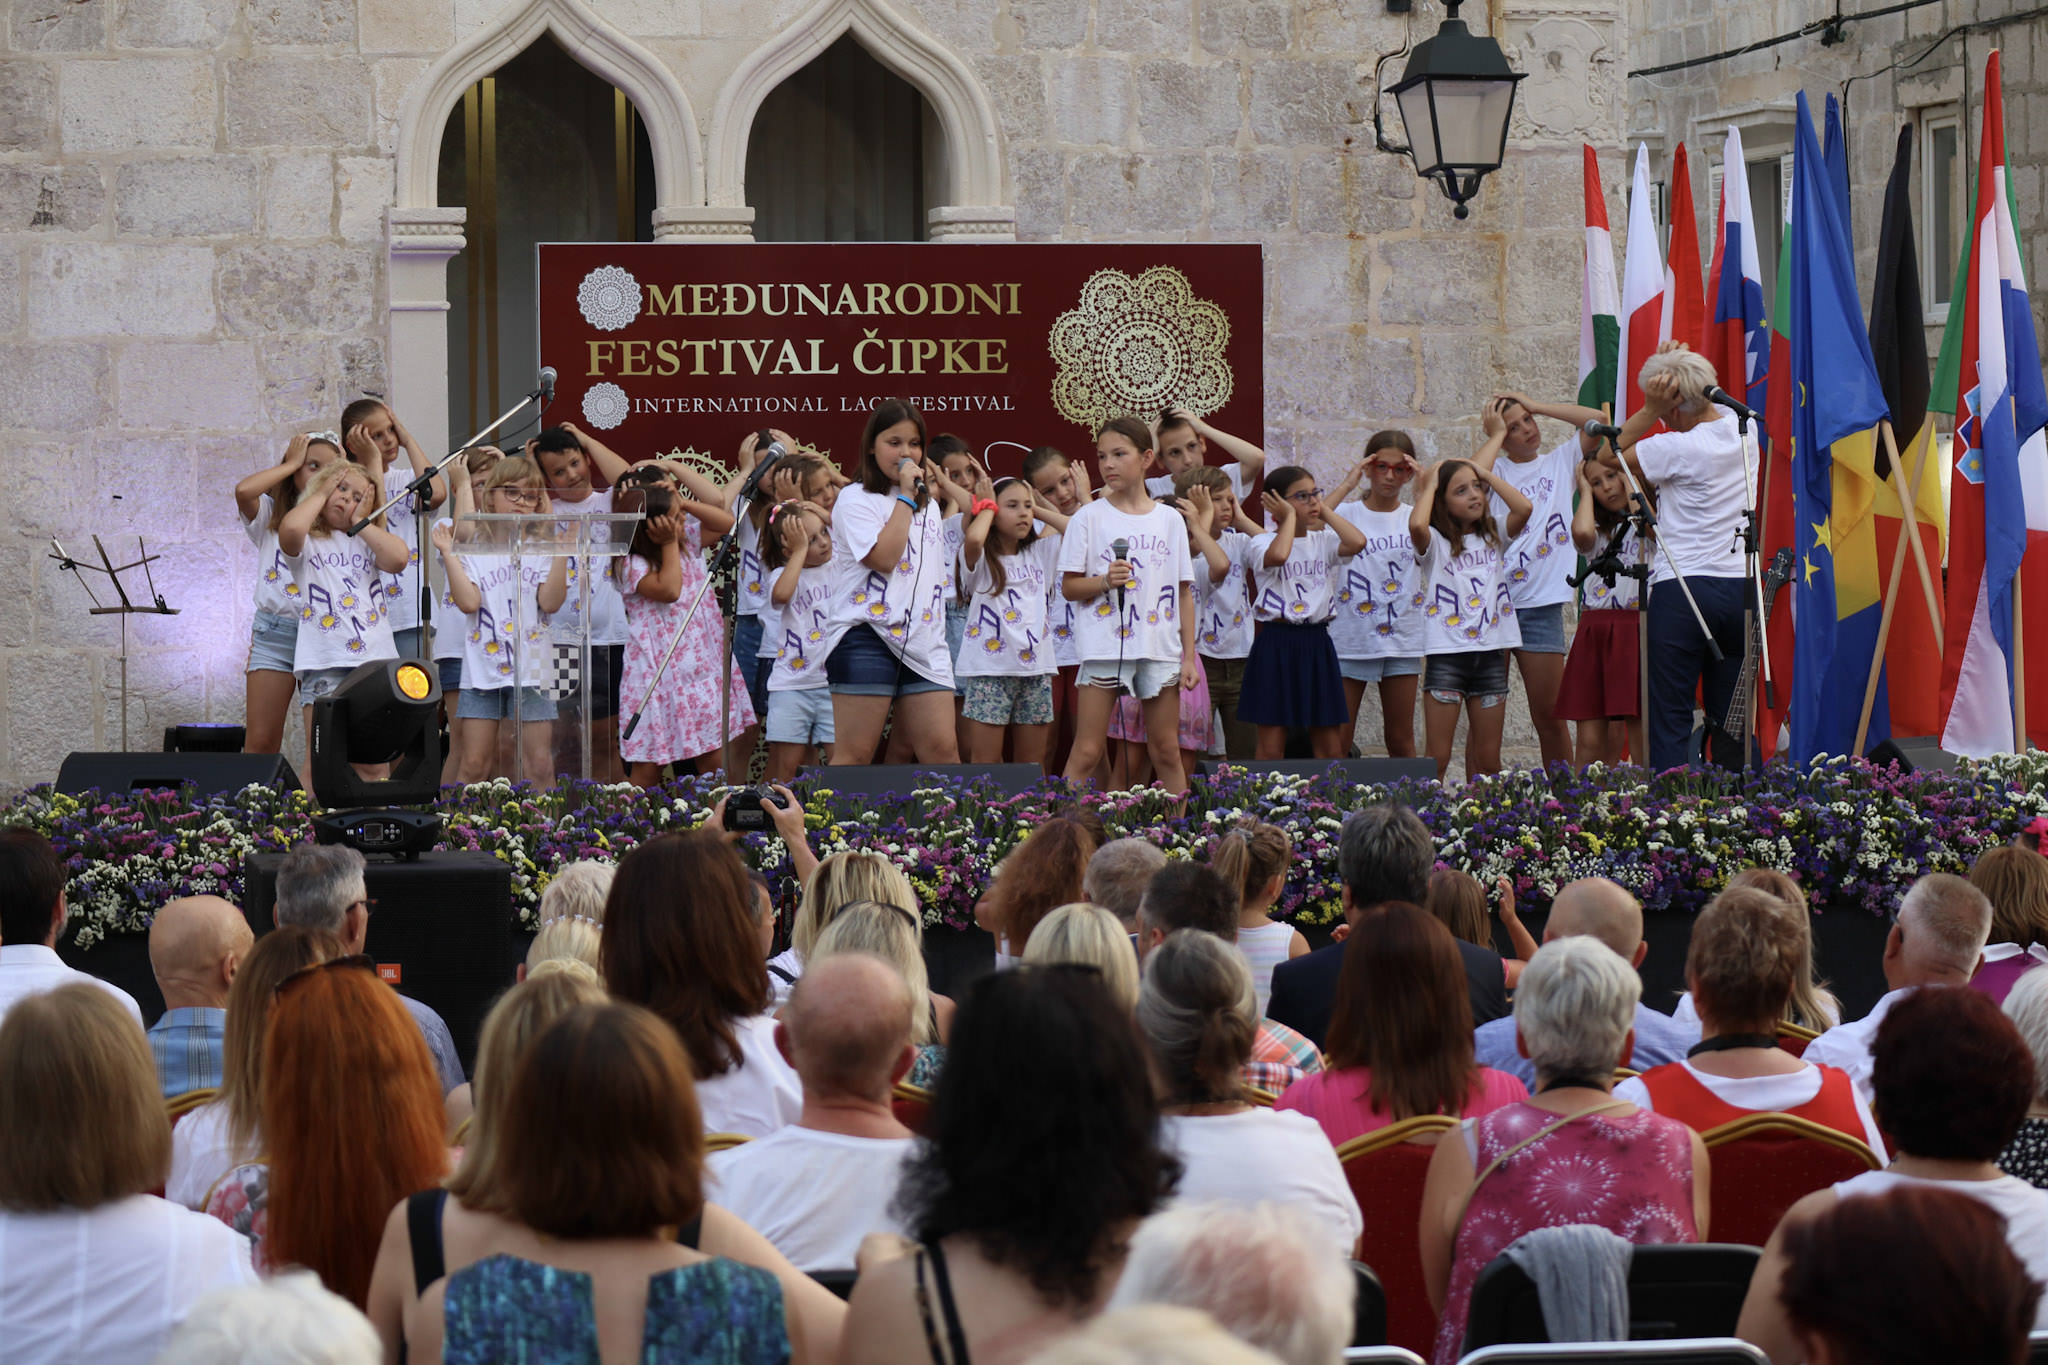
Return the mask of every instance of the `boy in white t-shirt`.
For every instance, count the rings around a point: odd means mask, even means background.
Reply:
[[[1109,719],[1116,696],[1126,689],[1141,702],[1154,773],[1169,793],[1185,792],[1187,784],[1178,742],[1180,688],[1193,688],[1201,677],[1192,598],[1193,576],[1186,525],[1179,513],[1154,501],[1143,480],[1153,455],[1151,431],[1141,420],[1126,417],[1106,422],[1097,434],[1097,456],[1106,496],[1081,508],[1069,522],[1059,556],[1063,596],[1076,605],[1074,628],[1080,660],[1076,733],[1066,772],[1070,783],[1092,778],[1105,752]]]

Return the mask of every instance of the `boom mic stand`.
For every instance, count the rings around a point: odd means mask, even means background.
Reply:
[[[1760,551],[1760,438],[1751,434],[1752,410],[1738,402],[1726,404],[1737,416],[1743,458],[1746,503],[1735,539],[1743,548],[1748,601],[1745,612],[1745,648],[1754,641],[1758,650],[1758,661],[1766,710],[1777,705],[1768,640],[1759,638],[1767,619],[1767,605],[1764,600]],[[1751,735],[1733,736],[1742,747],[1738,771],[1749,768]],[[1762,770],[1762,755],[1760,742],[1757,748],[1757,771]],[[1764,429],[1761,418],[1754,419],[1760,432]],[[1759,460],[1752,462],[1752,448],[1758,452]],[[1754,730],[1754,718],[1748,729]]]

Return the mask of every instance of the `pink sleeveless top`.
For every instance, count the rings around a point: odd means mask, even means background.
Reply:
[[[1472,1288],[1487,1265],[1520,1236],[1540,1228],[1584,1224],[1600,1226],[1635,1244],[1691,1243],[1699,1240],[1694,1218],[1691,1131],[1679,1121],[1645,1110],[1618,1117],[1602,1114],[1578,1118],[1513,1155],[1479,1185],[1455,1237],[1450,1278],[1433,1359],[1439,1365],[1453,1365],[1462,1351]],[[1475,1173],[1559,1116],[1526,1103],[1514,1103],[1471,1121],[1476,1144]],[[1446,1134],[1446,1141],[1464,1140],[1460,1134]]]

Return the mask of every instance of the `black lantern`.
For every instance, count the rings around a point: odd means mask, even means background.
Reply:
[[[1438,181],[1459,220],[1469,216],[1467,201],[1475,196],[1484,175],[1498,169],[1502,161],[1517,83],[1526,77],[1512,69],[1495,38],[1475,36],[1457,15],[1462,0],[1446,0],[1448,15],[1435,35],[1415,46],[1401,81],[1392,89],[1407,133],[1408,149],[1420,176]]]

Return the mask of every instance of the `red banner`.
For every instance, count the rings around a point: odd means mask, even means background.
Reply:
[[[729,459],[747,432],[775,426],[856,469],[859,437],[870,408],[882,398],[908,398],[924,408],[931,433],[954,432],[987,457],[996,472],[1014,472],[1027,448],[1047,443],[1073,453],[1091,449],[1094,428],[1109,417],[1132,414],[1155,420],[1163,406],[1184,407],[1225,430],[1263,441],[1262,256],[1259,245],[1083,244],[551,244],[538,247],[540,357],[560,375],[548,422],[573,421],[631,460],[688,447]]]

